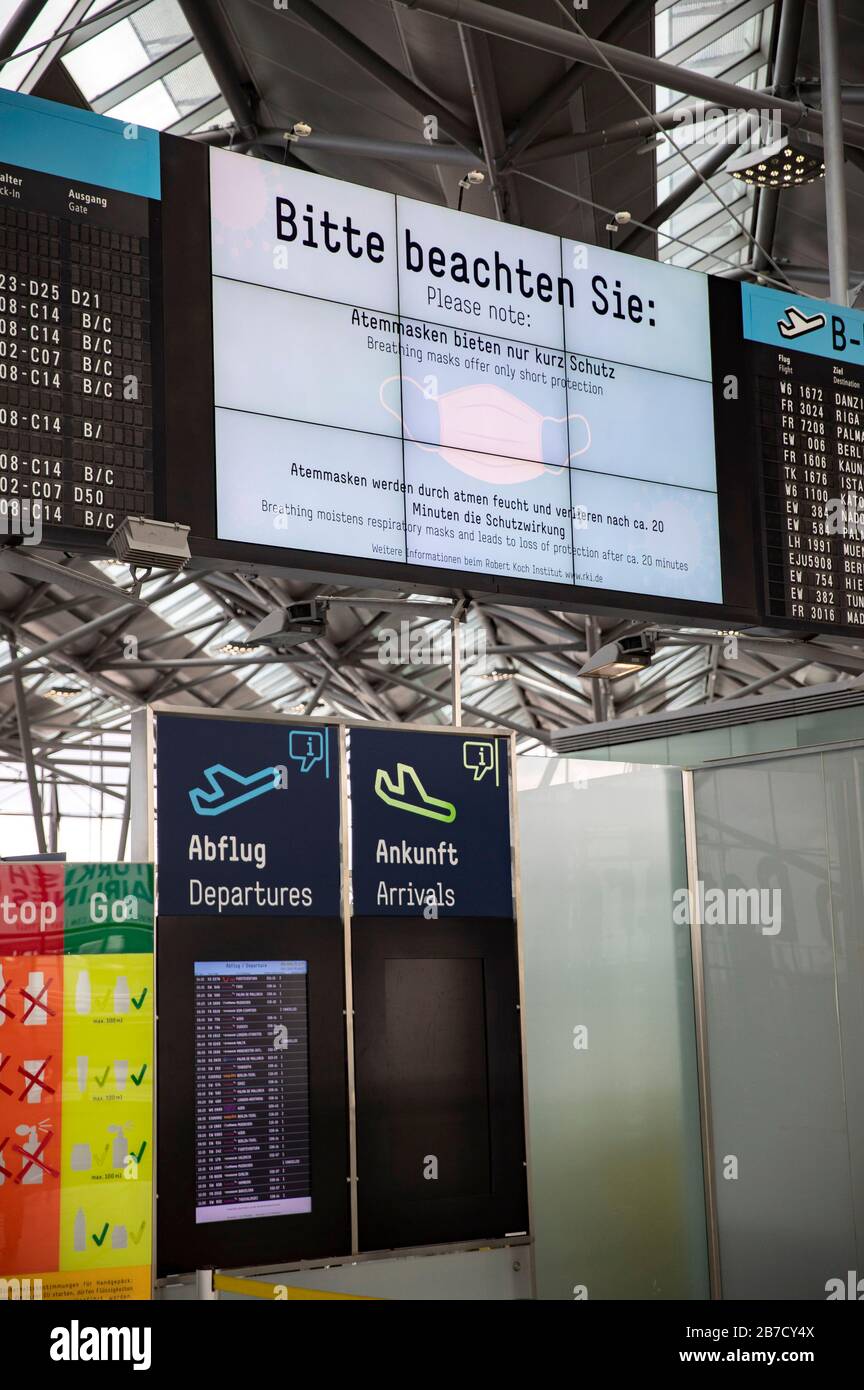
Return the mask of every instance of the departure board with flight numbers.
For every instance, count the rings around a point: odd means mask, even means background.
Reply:
[[[744,325],[755,406],[754,428],[762,496],[766,615],[817,629],[855,629],[864,625],[864,315],[805,298],[747,285],[744,296]]]
[[[157,426],[154,371],[160,316],[154,280],[153,226],[158,224],[158,136],[105,119],[4,93],[0,108],[4,136],[0,166],[0,524],[5,536],[24,540],[102,542],[128,514],[155,516],[154,449]]]

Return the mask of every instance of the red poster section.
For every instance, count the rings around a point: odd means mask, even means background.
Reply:
[[[0,967],[0,1275],[16,1277],[58,1267],[61,1166],[61,1126],[64,959],[59,954],[10,956],[6,941]]]

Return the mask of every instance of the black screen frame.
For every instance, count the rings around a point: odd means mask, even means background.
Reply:
[[[515,924],[511,919],[353,917],[352,950],[357,1148],[359,1251],[365,1252],[500,1239],[528,1233],[529,1226],[517,936]],[[480,959],[485,979],[487,1081],[491,1186],[489,1193],[464,1197],[438,1197],[432,1187],[426,1200],[401,1195],[394,1187],[388,1167],[387,1107],[399,1103],[385,1030],[384,983],[386,959]],[[410,1090],[421,1106],[423,1094],[422,1077]]]
[[[209,170],[209,147],[169,136],[162,137],[165,316],[166,451],[163,494],[166,518],[189,526],[193,565],[254,574],[261,573],[328,581],[372,583],[433,594],[474,593],[526,606],[658,620],[683,620],[695,626],[751,625],[759,621],[757,595],[762,593],[755,571],[751,475],[739,445],[716,450],[723,603],[716,604],[482,574],[425,567],[399,561],[379,561],[219,539],[217,532],[214,368]],[[715,426],[726,417],[716,351],[714,367]],[[183,392],[170,387],[182,380]]]
[[[332,918],[275,918],[159,917],[157,921],[157,1238],[156,1262],[158,1278],[202,1268],[244,1268],[351,1255],[350,1185],[344,973],[344,935],[341,920]],[[196,962],[259,959],[307,960],[311,1213],[198,1224],[195,1219],[195,1112],[194,967]]]

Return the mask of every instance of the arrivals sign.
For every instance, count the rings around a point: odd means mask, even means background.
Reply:
[[[338,916],[341,910],[339,753],[336,729],[330,725],[298,726],[163,714],[157,718],[159,911],[162,916]]]
[[[148,864],[114,864],[0,863],[0,1284],[7,1297],[121,1300],[151,1297],[153,1123],[153,871]]]
[[[468,735],[354,728],[350,736],[353,911],[355,916],[401,916],[434,918],[444,916],[513,917],[509,793],[508,739],[476,731]]]

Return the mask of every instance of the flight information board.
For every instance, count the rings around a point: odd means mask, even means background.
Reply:
[[[32,543],[64,536],[106,537],[127,514],[154,515],[154,319],[159,319],[153,273],[152,232],[158,196],[159,144],[155,133],[15,94],[2,93],[3,159],[0,163],[0,532]]]
[[[188,525],[194,563],[474,593],[576,609],[727,627],[856,633],[864,605],[864,315],[797,294],[744,285],[314,174],[13,93],[0,91],[0,539],[98,552],[127,513]]]
[[[305,961],[208,961],[195,963],[195,1123],[196,1223],[217,1222],[310,1212],[308,1029]]]
[[[864,314],[759,287],[743,286],[742,308],[756,398],[755,435],[763,502],[766,602],[768,615],[819,628],[856,628],[864,622]]]

